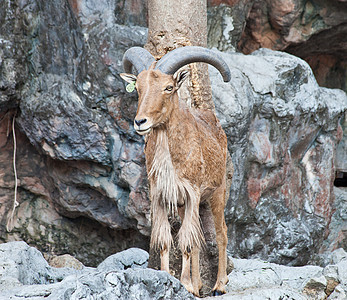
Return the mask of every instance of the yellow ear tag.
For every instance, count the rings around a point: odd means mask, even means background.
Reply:
[[[136,82],[134,81],[130,83],[126,86],[126,91],[129,93],[133,92],[135,88]]]

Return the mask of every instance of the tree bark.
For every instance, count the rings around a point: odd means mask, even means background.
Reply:
[[[149,27],[148,40],[145,48],[158,59],[170,51],[179,47],[186,46],[198,46],[207,47],[207,4],[206,0],[189,0],[183,1],[161,0],[148,0],[148,21]],[[207,64],[198,63],[192,64],[186,67],[190,72],[190,78],[180,90],[180,97],[188,102],[191,98],[191,105],[199,108],[214,109],[211,92],[211,86],[208,74],[208,69]]]

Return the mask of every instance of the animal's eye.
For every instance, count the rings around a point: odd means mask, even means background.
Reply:
[[[172,85],[168,85],[165,89],[165,91],[167,91],[171,92],[173,90],[173,86]]]

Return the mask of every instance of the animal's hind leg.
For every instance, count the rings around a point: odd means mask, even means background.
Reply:
[[[180,280],[181,282],[184,286],[189,292],[194,294],[194,291],[190,275],[190,263],[191,249],[181,249],[182,253],[182,268]],[[178,212],[181,219],[181,222],[183,225],[185,213],[185,208],[184,206],[178,208]]]
[[[200,249],[196,247],[193,247],[192,252],[191,262],[192,264],[192,283],[195,295],[199,295],[199,292],[202,287],[202,281],[200,275],[199,261],[200,253]]]
[[[225,202],[225,184],[215,191],[210,201],[215,227],[216,233],[216,240],[218,247],[219,256],[218,267],[218,271],[216,283],[213,289],[213,295],[220,295],[226,293],[225,286],[228,281],[226,270],[227,266],[227,255],[226,251],[227,243],[227,228],[225,222],[224,214]]]

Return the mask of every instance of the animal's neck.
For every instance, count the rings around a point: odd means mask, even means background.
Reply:
[[[174,104],[170,116],[165,124],[164,124],[163,128],[166,132],[166,134],[171,143],[175,143],[176,139],[181,139],[181,137],[179,136],[182,131],[187,125],[187,121],[188,116],[190,113],[188,109],[186,104],[182,101],[180,101],[177,95],[178,94],[176,94],[173,100]]]
[[[156,203],[160,202],[169,210],[172,215],[176,215],[180,189],[179,180],[172,162],[168,141],[167,130],[162,128],[157,128],[155,133],[156,135],[155,151],[147,174],[151,184],[152,201]]]
[[[182,143],[189,139],[191,134],[192,134],[193,128],[188,128],[190,123],[192,127],[192,122],[187,122],[187,119],[191,116],[189,110],[185,104],[186,103],[179,103],[178,96],[177,99],[172,99],[174,101],[174,106],[168,118],[165,123],[153,129],[153,132],[150,133],[147,139],[145,152],[146,152],[147,169],[150,170],[155,156],[158,157],[158,153],[164,151],[163,146],[165,149],[166,157],[172,159],[173,166],[177,166],[182,161],[184,161],[191,145],[186,145],[186,147],[182,147]]]

